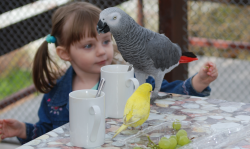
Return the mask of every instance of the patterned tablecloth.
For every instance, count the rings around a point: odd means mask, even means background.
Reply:
[[[211,128],[218,130],[228,127],[236,126],[245,124],[249,122],[250,118],[250,103],[232,102],[227,102],[226,100],[210,99],[201,97],[197,97],[184,95],[175,95],[171,98],[155,101],[156,105],[151,106],[151,111],[150,115],[148,119],[143,125],[142,129],[146,128],[146,127],[159,124],[166,121],[173,119],[178,119],[184,121],[198,122]],[[43,135],[17,148],[18,149],[60,149],[58,148],[67,149],[80,149],[79,147],[75,147],[71,145],[70,141],[69,130],[69,123],[66,124]],[[137,133],[140,130],[134,129],[128,129],[121,134],[112,140],[111,138],[116,130],[122,125],[122,119],[106,119],[106,127],[105,144],[97,148],[107,148],[114,149],[125,148],[125,146],[117,141],[117,140],[126,138],[130,135]],[[237,149],[250,148],[250,136],[242,140],[227,147],[231,149]],[[192,131],[200,131],[195,129]]]

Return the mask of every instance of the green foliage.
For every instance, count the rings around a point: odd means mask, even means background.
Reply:
[[[249,22],[250,17],[249,16],[250,8],[248,7],[233,5],[229,5],[220,3],[198,2],[189,2],[188,9],[189,36],[194,36],[206,38],[220,39],[229,40],[233,40],[244,41],[248,42],[250,38],[249,31],[250,31]]]
[[[26,87],[30,86],[32,83],[31,71],[23,70],[19,68],[14,68],[8,73],[10,74],[0,77],[0,100],[1,100],[6,97],[20,90],[25,88]]]
[[[250,14],[250,7],[221,3],[208,2],[204,2],[190,1],[188,4],[188,35],[192,37],[196,37],[212,39],[219,39],[233,41],[250,42],[250,28],[249,23],[250,17],[249,12]],[[250,60],[250,55],[248,50],[236,49],[220,49],[212,47],[196,47],[190,46],[190,51],[191,51],[199,55],[226,57]]]

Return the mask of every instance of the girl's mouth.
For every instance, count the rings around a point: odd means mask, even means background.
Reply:
[[[106,60],[102,61],[101,61],[96,64],[102,65],[106,64]]]

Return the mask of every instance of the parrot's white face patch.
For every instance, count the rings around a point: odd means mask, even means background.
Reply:
[[[121,17],[120,13],[116,12],[114,12],[110,14],[106,17],[105,22],[109,25],[107,26],[114,27],[119,26],[120,21]]]

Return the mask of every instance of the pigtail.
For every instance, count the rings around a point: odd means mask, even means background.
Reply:
[[[60,70],[57,68],[59,68],[57,64],[51,59],[48,48],[48,44],[47,41],[44,41],[37,51],[34,58],[32,73],[34,85],[35,85],[36,89],[42,93],[48,93],[56,84],[56,80],[60,75],[57,70]]]

